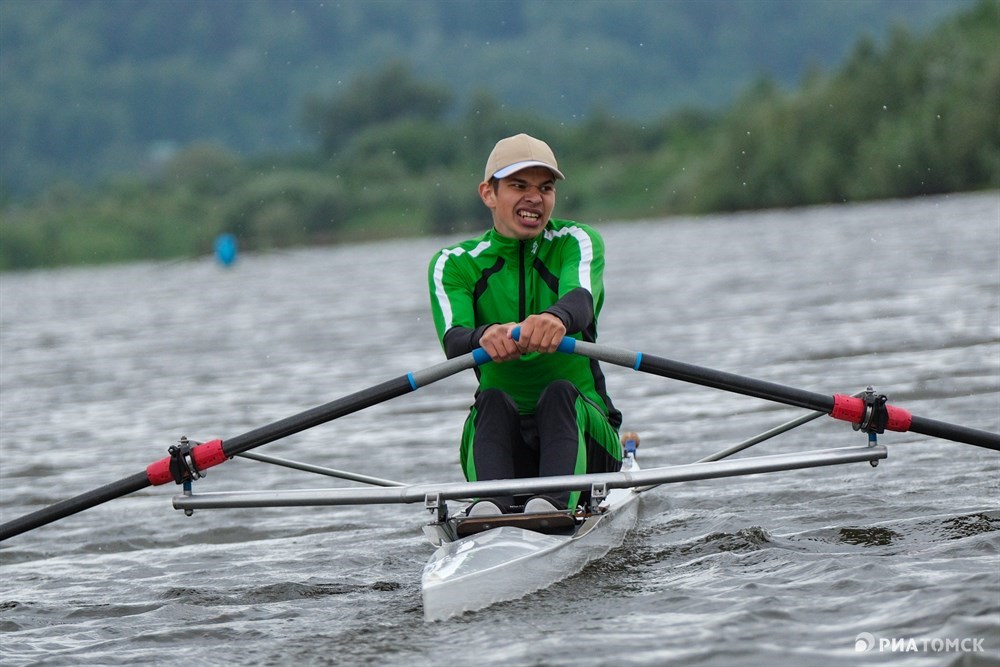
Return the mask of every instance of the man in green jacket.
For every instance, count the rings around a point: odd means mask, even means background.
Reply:
[[[489,157],[479,195],[492,214],[493,228],[479,237],[439,250],[428,266],[432,313],[438,335],[448,359],[482,347],[494,361],[477,368],[479,386],[463,431],[459,458],[468,481],[619,471],[622,453],[617,434],[622,419],[606,392],[604,376],[597,362],[579,355],[553,354],[564,336],[596,342],[598,317],[603,303],[604,242],[595,230],[579,223],[551,218],[556,199],[556,181],[564,178],[549,145],[524,133],[500,140]],[[586,498],[576,491],[531,498],[522,506],[525,513],[573,509]],[[520,510],[522,498],[506,497],[481,500],[468,510],[472,516]],[[519,325],[520,337],[515,341],[511,331]]]

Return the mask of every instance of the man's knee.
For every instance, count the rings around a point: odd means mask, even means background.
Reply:
[[[520,422],[519,412],[516,403],[507,393],[495,388],[491,388],[482,391],[477,397],[475,403],[477,429],[484,426],[491,430],[513,430],[519,428]]]
[[[542,392],[538,400],[537,409],[540,413],[548,408],[558,406],[565,408],[574,406],[576,400],[579,395],[579,391],[574,384],[567,380],[557,380],[547,385]]]
[[[497,388],[489,388],[480,392],[475,401],[475,405],[478,411],[489,410],[503,410],[517,412],[517,407],[513,400],[508,394]]]

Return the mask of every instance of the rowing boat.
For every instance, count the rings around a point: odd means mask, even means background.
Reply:
[[[438,484],[406,484],[267,457],[266,461],[367,483],[367,487],[254,492],[186,492],[173,498],[173,507],[187,513],[208,509],[423,503],[433,518],[423,531],[438,548],[425,566],[422,578],[425,619],[439,620],[508,600],[516,599],[572,576],[620,544],[636,522],[641,493],[665,484],[864,462],[874,465],[888,456],[886,448],[870,440],[868,445],[753,457],[722,461],[723,452],[695,463],[640,470],[633,452],[627,451],[619,472]],[[468,502],[469,498],[542,493],[589,489],[592,503],[585,512],[573,514],[575,524],[564,532],[542,532],[511,524],[542,523],[554,517],[521,515],[478,520],[498,523],[481,532],[463,535],[462,524],[474,519],[449,515],[448,501]],[[770,432],[768,436],[787,430],[802,421],[798,419]],[[760,436],[728,450],[744,449]]]
[[[465,612],[478,610],[499,602],[517,599],[579,573],[587,564],[602,557],[621,543],[637,522],[639,494],[635,487],[610,490],[603,499],[592,499],[592,508],[574,514],[571,528],[551,531],[505,525],[504,517],[512,517],[509,523],[521,523],[521,515],[505,515],[487,520],[491,523],[486,530],[461,537],[463,522],[470,521],[460,516],[447,518],[425,526],[425,533],[437,549],[424,567],[422,575],[422,594],[425,619],[429,621],[442,620]],[[626,449],[621,471],[630,472],[638,470],[633,447]],[[545,522],[544,515],[535,520]]]

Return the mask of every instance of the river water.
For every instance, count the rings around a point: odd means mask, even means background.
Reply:
[[[0,548],[0,661],[4,665],[228,664],[405,665],[942,665],[1000,656],[1000,454],[985,449],[907,433],[886,433],[889,458],[875,468],[865,464],[671,485],[644,495],[639,524],[623,545],[579,575],[534,595],[445,622],[422,621],[419,574],[432,549],[420,536],[425,511],[417,505],[179,512],[169,506],[175,485],[147,489],[8,540]],[[200,440],[234,435],[442,360],[428,315],[425,270],[431,254],[452,237],[376,243],[243,257],[228,271],[206,260],[5,274],[0,279],[0,503],[2,521],[141,471],[182,436]],[[918,416],[1000,432],[1000,197],[996,192],[908,201],[599,225],[607,244],[606,301],[600,342],[823,393],[849,393],[871,385]],[[261,448],[262,453],[408,482],[458,481],[457,440],[475,383],[469,372]],[[802,414],[792,408],[605,365],[611,392],[628,428],[640,431],[642,467],[691,462]],[[195,491],[314,488],[353,484],[238,459],[211,470]],[[739,454],[745,456],[865,444],[850,425],[825,418]],[[856,650],[869,634],[872,650]]]

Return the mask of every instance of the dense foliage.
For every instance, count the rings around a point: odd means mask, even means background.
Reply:
[[[591,221],[895,197],[1000,187],[1000,50],[1000,0],[984,0],[922,37],[898,28],[885,46],[863,39],[835,73],[812,72],[794,93],[765,78],[724,111],[679,109],[654,120],[633,120],[599,108],[575,125],[515,109],[488,93],[476,93],[463,105],[446,85],[421,78],[409,65],[396,61],[346,83],[341,94],[316,93],[306,105],[302,123],[314,143],[312,150],[246,159],[218,145],[193,143],[154,169],[91,191],[67,185],[49,189],[32,205],[6,206],[0,224],[0,268],[8,269],[69,263],[186,256],[207,252],[218,232],[235,231],[245,249],[481,228],[487,216],[475,193],[486,154],[497,137],[523,130],[546,138],[555,148],[568,179],[559,185],[559,214]]]
[[[308,148],[315,144],[300,123],[305,98],[365,93],[353,81],[359,72],[374,73],[393,60],[404,60],[418,80],[435,83],[463,106],[477,90],[488,89],[504,106],[576,123],[601,103],[626,119],[653,119],[682,107],[721,108],[751,79],[763,72],[784,86],[795,86],[808,66],[835,67],[860,35],[869,34],[880,43],[895,22],[921,33],[975,0],[85,0],[0,0],[0,197],[22,198],[65,178],[88,185],[112,173],[147,168],[172,151],[199,141],[211,141],[243,156]],[[382,107],[367,101],[374,120]],[[383,93],[396,93],[392,86],[374,84]]]

